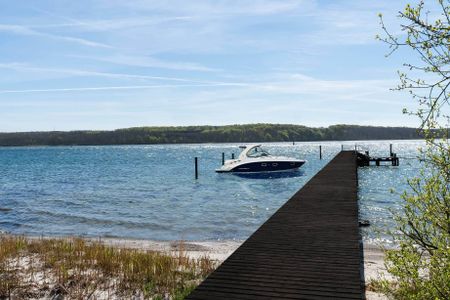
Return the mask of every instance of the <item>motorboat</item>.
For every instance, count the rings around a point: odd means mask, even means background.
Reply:
[[[242,151],[237,159],[226,160],[221,168],[216,170],[216,172],[221,173],[231,172],[242,173],[269,172],[278,172],[295,171],[307,161],[294,158],[279,156],[273,156],[263,149],[262,149],[260,144],[254,144],[252,145],[241,146]]]

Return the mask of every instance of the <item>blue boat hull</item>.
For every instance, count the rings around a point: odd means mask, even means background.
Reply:
[[[274,162],[268,161],[263,162],[253,162],[239,165],[227,172],[251,173],[249,172],[276,172],[289,171],[297,169],[303,165],[305,161],[272,161]]]

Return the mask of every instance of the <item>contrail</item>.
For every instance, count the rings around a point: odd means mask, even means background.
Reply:
[[[15,90],[0,90],[0,94],[17,93],[23,93],[56,92],[61,92],[84,91],[90,91],[113,90],[138,89],[143,89],[166,88],[191,87],[213,87],[218,86],[216,87],[223,86],[247,86],[247,84],[239,83],[211,83],[209,84],[188,84],[166,85],[147,85],[125,86],[114,86],[92,87],[70,88],[43,89],[37,89]]]

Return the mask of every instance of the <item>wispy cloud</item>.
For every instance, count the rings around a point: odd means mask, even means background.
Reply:
[[[379,105],[403,105],[408,104],[403,97],[388,90],[395,85],[397,79],[363,80],[323,80],[301,74],[276,74],[269,78],[262,78],[244,82],[197,82],[174,84],[132,85],[57,88],[0,90],[0,94],[48,93],[93,92],[100,91],[163,89],[171,92],[165,97],[181,100],[180,96],[192,105],[198,105],[202,107],[216,107],[222,103],[229,105],[240,105],[245,98],[245,104],[265,102],[268,110],[280,106],[283,110],[288,107],[295,107],[302,103],[312,109],[318,109],[324,105],[328,107],[338,107],[344,105],[358,104]],[[185,92],[175,95],[174,90],[189,88],[189,92]],[[220,87],[220,92],[216,89]]]
[[[113,86],[91,87],[69,88],[41,89],[34,89],[12,90],[0,90],[0,94],[21,93],[42,93],[65,92],[73,92],[96,91],[123,90],[153,89],[167,88],[206,87],[220,87],[239,86],[243,86],[243,84],[235,83],[206,83],[204,84],[179,84],[151,85],[147,85],[125,86]]]
[[[222,89],[220,94],[205,94],[199,98],[204,98],[203,104],[215,103],[224,97],[236,99],[246,99],[247,102],[256,96],[266,99],[271,98],[275,99],[286,96],[301,97],[315,101],[319,99],[326,101],[351,101],[360,103],[383,104],[394,104],[392,98],[384,99],[379,95],[385,95],[397,82],[397,78],[370,80],[325,80],[298,73],[279,73],[267,75],[254,76],[253,80],[234,80],[227,82],[208,80],[199,80],[187,78],[152,76],[133,74],[112,73],[71,69],[45,68],[16,63],[2,63],[0,68],[9,69],[24,72],[43,72],[60,73],[73,76],[91,76],[124,79],[136,79],[183,82],[179,84],[128,85],[112,86],[82,87],[65,88],[31,89],[0,90],[0,94],[17,93],[42,93],[65,92],[78,92],[124,90],[188,88],[194,87],[199,88],[215,87],[228,88],[228,90]],[[199,101],[198,93],[192,97],[191,101]]]
[[[176,13],[184,13],[189,15],[204,16],[208,17],[212,16],[216,17],[222,15],[271,15],[291,11],[308,2],[303,0],[285,0],[281,1],[275,0],[238,0],[216,1],[201,0],[199,1],[191,1],[177,0],[168,2],[153,0],[128,1],[112,0],[104,1],[104,7],[121,7],[133,10],[141,10],[153,12]]]
[[[281,74],[264,75],[251,81],[241,82],[240,85],[233,86],[218,93],[214,91],[208,91],[200,92],[193,97],[192,101],[201,105],[209,105],[214,106],[224,102],[228,105],[239,105],[244,98],[247,105],[264,102],[268,109],[281,105],[289,110],[289,107],[296,107],[300,104],[305,107],[315,107],[318,109],[326,107],[338,107],[346,105],[358,104],[365,105],[376,105],[403,106],[409,103],[409,100],[400,93],[391,91],[390,88],[396,86],[397,78],[389,78],[372,80],[368,79],[348,80],[327,80],[313,77],[302,74],[296,74],[285,73]]]
[[[297,95],[317,101],[325,100],[326,102],[333,101],[330,105],[338,106],[339,101],[358,103],[379,104],[404,104],[403,97],[399,97],[395,98],[390,88],[395,87],[397,82],[396,78],[371,80],[366,79],[354,80],[327,80],[315,78],[301,74],[282,74],[276,76],[272,81],[253,84],[249,86],[255,90],[264,91],[270,94],[279,95]],[[387,97],[391,92],[392,96]]]
[[[169,77],[163,76],[156,76],[136,74],[102,72],[98,71],[84,70],[65,68],[59,68],[39,67],[22,63],[13,62],[15,63],[0,63],[0,68],[13,70],[20,72],[37,72],[38,74],[49,73],[59,74],[73,76],[98,77],[121,79],[134,79],[147,80],[170,81],[186,82],[216,84],[220,84],[224,82],[213,81],[196,79],[192,78]]]
[[[138,27],[145,27],[172,22],[184,22],[193,20],[195,18],[191,16],[176,16],[174,17],[145,17],[123,18],[114,19],[96,20],[71,19],[69,22],[57,23],[26,25],[30,28],[35,29],[60,28],[58,29],[67,28],[76,29],[80,31],[91,32],[96,32],[116,30],[126,29]]]
[[[96,42],[81,38],[68,36],[51,34],[37,31],[26,26],[18,25],[4,24],[0,24],[0,31],[14,34],[18,35],[35,36],[41,37],[74,43],[85,46],[101,48],[111,48],[113,47],[102,43]]]
[[[376,47],[374,36],[380,29],[376,13],[383,12],[387,22],[394,22],[396,13],[404,4],[386,0],[363,2],[348,0],[337,1],[303,0],[167,0],[101,0],[85,1],[66,3],[42,1],[30,5],[8,0],[0,12],[0,32],[2,43],[0,50],[0,127],[37,129],[41,117],[41,130],[50,127],[121,127],[139,124],[174,124],[250,122],[292,122],[308,124],[323,124],[339,122],[365,123],[373,116],[375,124],[396,122],[409,97],[388,90],[397,84],[395,70],[400,59],[393,57],[385,63],[383,46]],[[80,111],[98,114],[98,118],[73,118],[70,126],[62,115]],[[374,106],[390,107],[388,111],[372,112]],[[113,103],[111,111],[101,109],[105,102]],[[52,102],[59,108],[57,115],[49,116],[53,110]],[[112,117],[123,112],[130,114],[125,118]],[[24,103],[35,103],[29,109]],[[7,113],[16,115],[7,120]],[[90,105],[84,110],[82,104]]]
[[[88,59],[97,61],[113,63],[114,64],[139,67],[158,68],[176,70],[194,71],[209,72],[214,72],[221,71],[220,69],[212,68],[201,65],[196,63],[186,62],[174,62],[157,59],[153,57],[148,56],[130,55],[116,54],[116,55],[96,57],[90,56],[70,55],[73,57]]]
[[[403,6],[402,2],[407,3],[403,1],[395,1],[396,5],[389,4],[384,1],[363,2],[353,1],[344,1],[340,2],[332,1],[310,6],[309,9],[296,11],[298,17],[310,21],[310,29],[305,32],[299,34],[299,38],[303,43],[309,47],[318,49],[329,46],[356,45],[364,45],[377,43],[375,36],[381,32],[381,27],[379,23],[378,13],[383,13],[386,25],[394,29],[398,23],[396,16],[396,10],[392,11],[393,7],[397,7],[401,10]]]

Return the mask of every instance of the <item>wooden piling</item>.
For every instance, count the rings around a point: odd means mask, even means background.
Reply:
[[[235,156],[233,152],[231,155],[232,160],[233,159],[235,159]]]
[[[194,160],[195,168],[195,179],[198,179],[198,159],[196,156]]]
[[[322,147],[320,144],[319,149],[319,157],[321,161],[322,159]]]
[[[392,158],[392,166],[399,166],[399,158],[398,158],[396,153],[393,153]]]
[[[225,161],[225,154],[226,153],[222,152],[222,165],[224,165]]]

